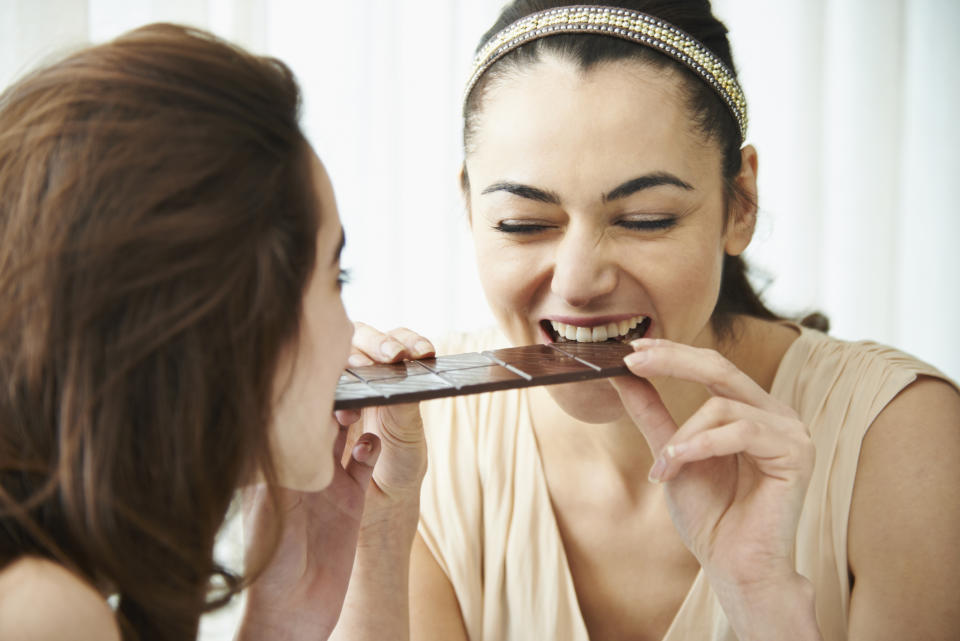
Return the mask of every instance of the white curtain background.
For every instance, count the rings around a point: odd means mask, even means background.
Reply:
[[[899,346],[960,379],[960,215],[955,204],[960,164],[960,75],[954,66],[960,58],[960,3],[952,0],[714,0],[715,11],[727,23],[750,106],[750,141],[760,150],[760,229],[749,251],[772,306],[788,315],[819,309],[831,317],[834,334],[844,338],[868,338]],[[344,293],[351,316],[386,329],[403,324],[430,335],[492,323],[477,280],[456,178],[460,160],[459,99],[475,43],[500,9],[498,0],[0,0],[0,83],[6,85],[24,71],[79,44],[102,41],[144,23],[160,20],[184,22],[207,28],[257,52],[277,56],[292,66],[304,89],[304,127],[332,175],[348,237],[344,262],[354,277]]]
[[[782,313],[798,315],[817,308],[830,316],[835,336],[852,339],[867,338],[898,346],[960,379],[960,217],[957,206],[960,169],[960,75],[954,66],[960,58],[960,2],[943,0],[714,0],[715,12],[727,23],[750,107],[749,141],[760,150],[760,227],[748,254],[761,273],[768,301]],[[87,42],[99,42],[151,21],[177,21],[207,28],[254,51],[279,57],[291,66],[304,88],[303,126],[332,176],[348,238],[344,262],[354,276],[344,295],[352,317],[386,329],[403,324],[433,337],[449,330],[475,328],[492,323],[477,277],[456,179],[461,159],[459,101],[474,47],[503,2],[495,0],[0,0],[0,84],[5,85],[44,60]],[[229,638],[226,624],[204,628],[207,638]]]

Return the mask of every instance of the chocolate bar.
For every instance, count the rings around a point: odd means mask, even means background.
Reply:
[[[334,409],[355,409],[363,407],[413,402],[443,397],[595,379],[629,374],[622,358],[633,351],[627,344],[615,342],[587,343],[567,342],[525,346],[415,360],[348,368],[342,375],[337,386]]]

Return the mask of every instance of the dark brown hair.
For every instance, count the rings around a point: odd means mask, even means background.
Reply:
[[[749,208],[757,207],[751,196],[741,191],[733,180],[741,169],[740,136],[738,125],[727,107],[712,88],[686,67],[654,49],[608,36],[584,34],[564,34],[544,37],[523,45],[505,55],[487,70],[471,91],[464,104],[464,148],[469,153],[485,95],[492,83],[519,68],[537,62],[547,53],[572,62],[585,71],[598,64],[622,60],[634,60],[660,68],[671,68],[682,76],[687,106],[694,124],[707,140],[713,141],[720,147],[728,213],[730,202]],[[616,2],[598,2],[592,4],[623,8],[649,14],[674,25],[694,37],[721,59],[730,69],[735,71],[726,28],[713,14],[708,0],[623,0]],[[729,335],[734,314],[742,314],[772,320],[781,318],[766,306],[748,279],[748,267],[742,256],[725,255],[719,297],[711,319],[714,328],[721,336]],[[504,8],[496,22],[481,39],[477,51],[498,32],[512,23],[532,13],[576,3],[553,0],[516,0]],[[468,192],[469,178],[464,168],[462,175],[464,193]],[[821,322],[826,320],[822,315],[812,315],[804,321]]]
[[[268,437],[277,356],[297,337],[303,293],[314,263],[318,215],[306,141],[298,125],[300,94],[290,70],[277,60],[255,57],[203,31],[171,25],[150,25],[31,73],[0,96],[0,568],[23,555],[46,556],[119,594],[118,619],[126,639],[195,639],[200,614],[211,607],[210,583],[217,575],[227,577],[227,598],[240,587],[213,559],[213,544],[238,485],[258,473],[275,480]]]

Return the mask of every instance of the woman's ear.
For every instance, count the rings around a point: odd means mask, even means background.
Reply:
[[[729,220],[726,232],[725,252],[733,256],[740,255],[746,249],[750,242],[755,229],[757,214],[757,200],[758,196],[757,183],[758,157],[756,149],[751,145],[746,145],[741,150],[741,166],[740,170],[733,180],[736,190],[730,206]]]

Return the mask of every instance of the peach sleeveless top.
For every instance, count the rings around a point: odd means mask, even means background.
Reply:
[[[422,491],[419,533],[453,585],[470,641],[519,641],[529,639],[589,641],[555,518],[532,426],[526,389],[425,402],[422,406],[429,448],[429,467]],[[870,342],[844,342],[805,328],[783,357],[770,392],[796,409],[810,429],[817,450],[816,465],[802,512],[797,537],[797,569],[815,585],[817,616],[825,641],[845,641],[850,593],[846,549],[848,515],[862,438],[875,418],[891,399],[921,374],[946,379],[937,369],[891,348]],[[663,641],[735,641],[735,637],[718,602],[701,572],[695,579]],[[508,345],[494,330],[451,338],[441,353],[476,351]]]

